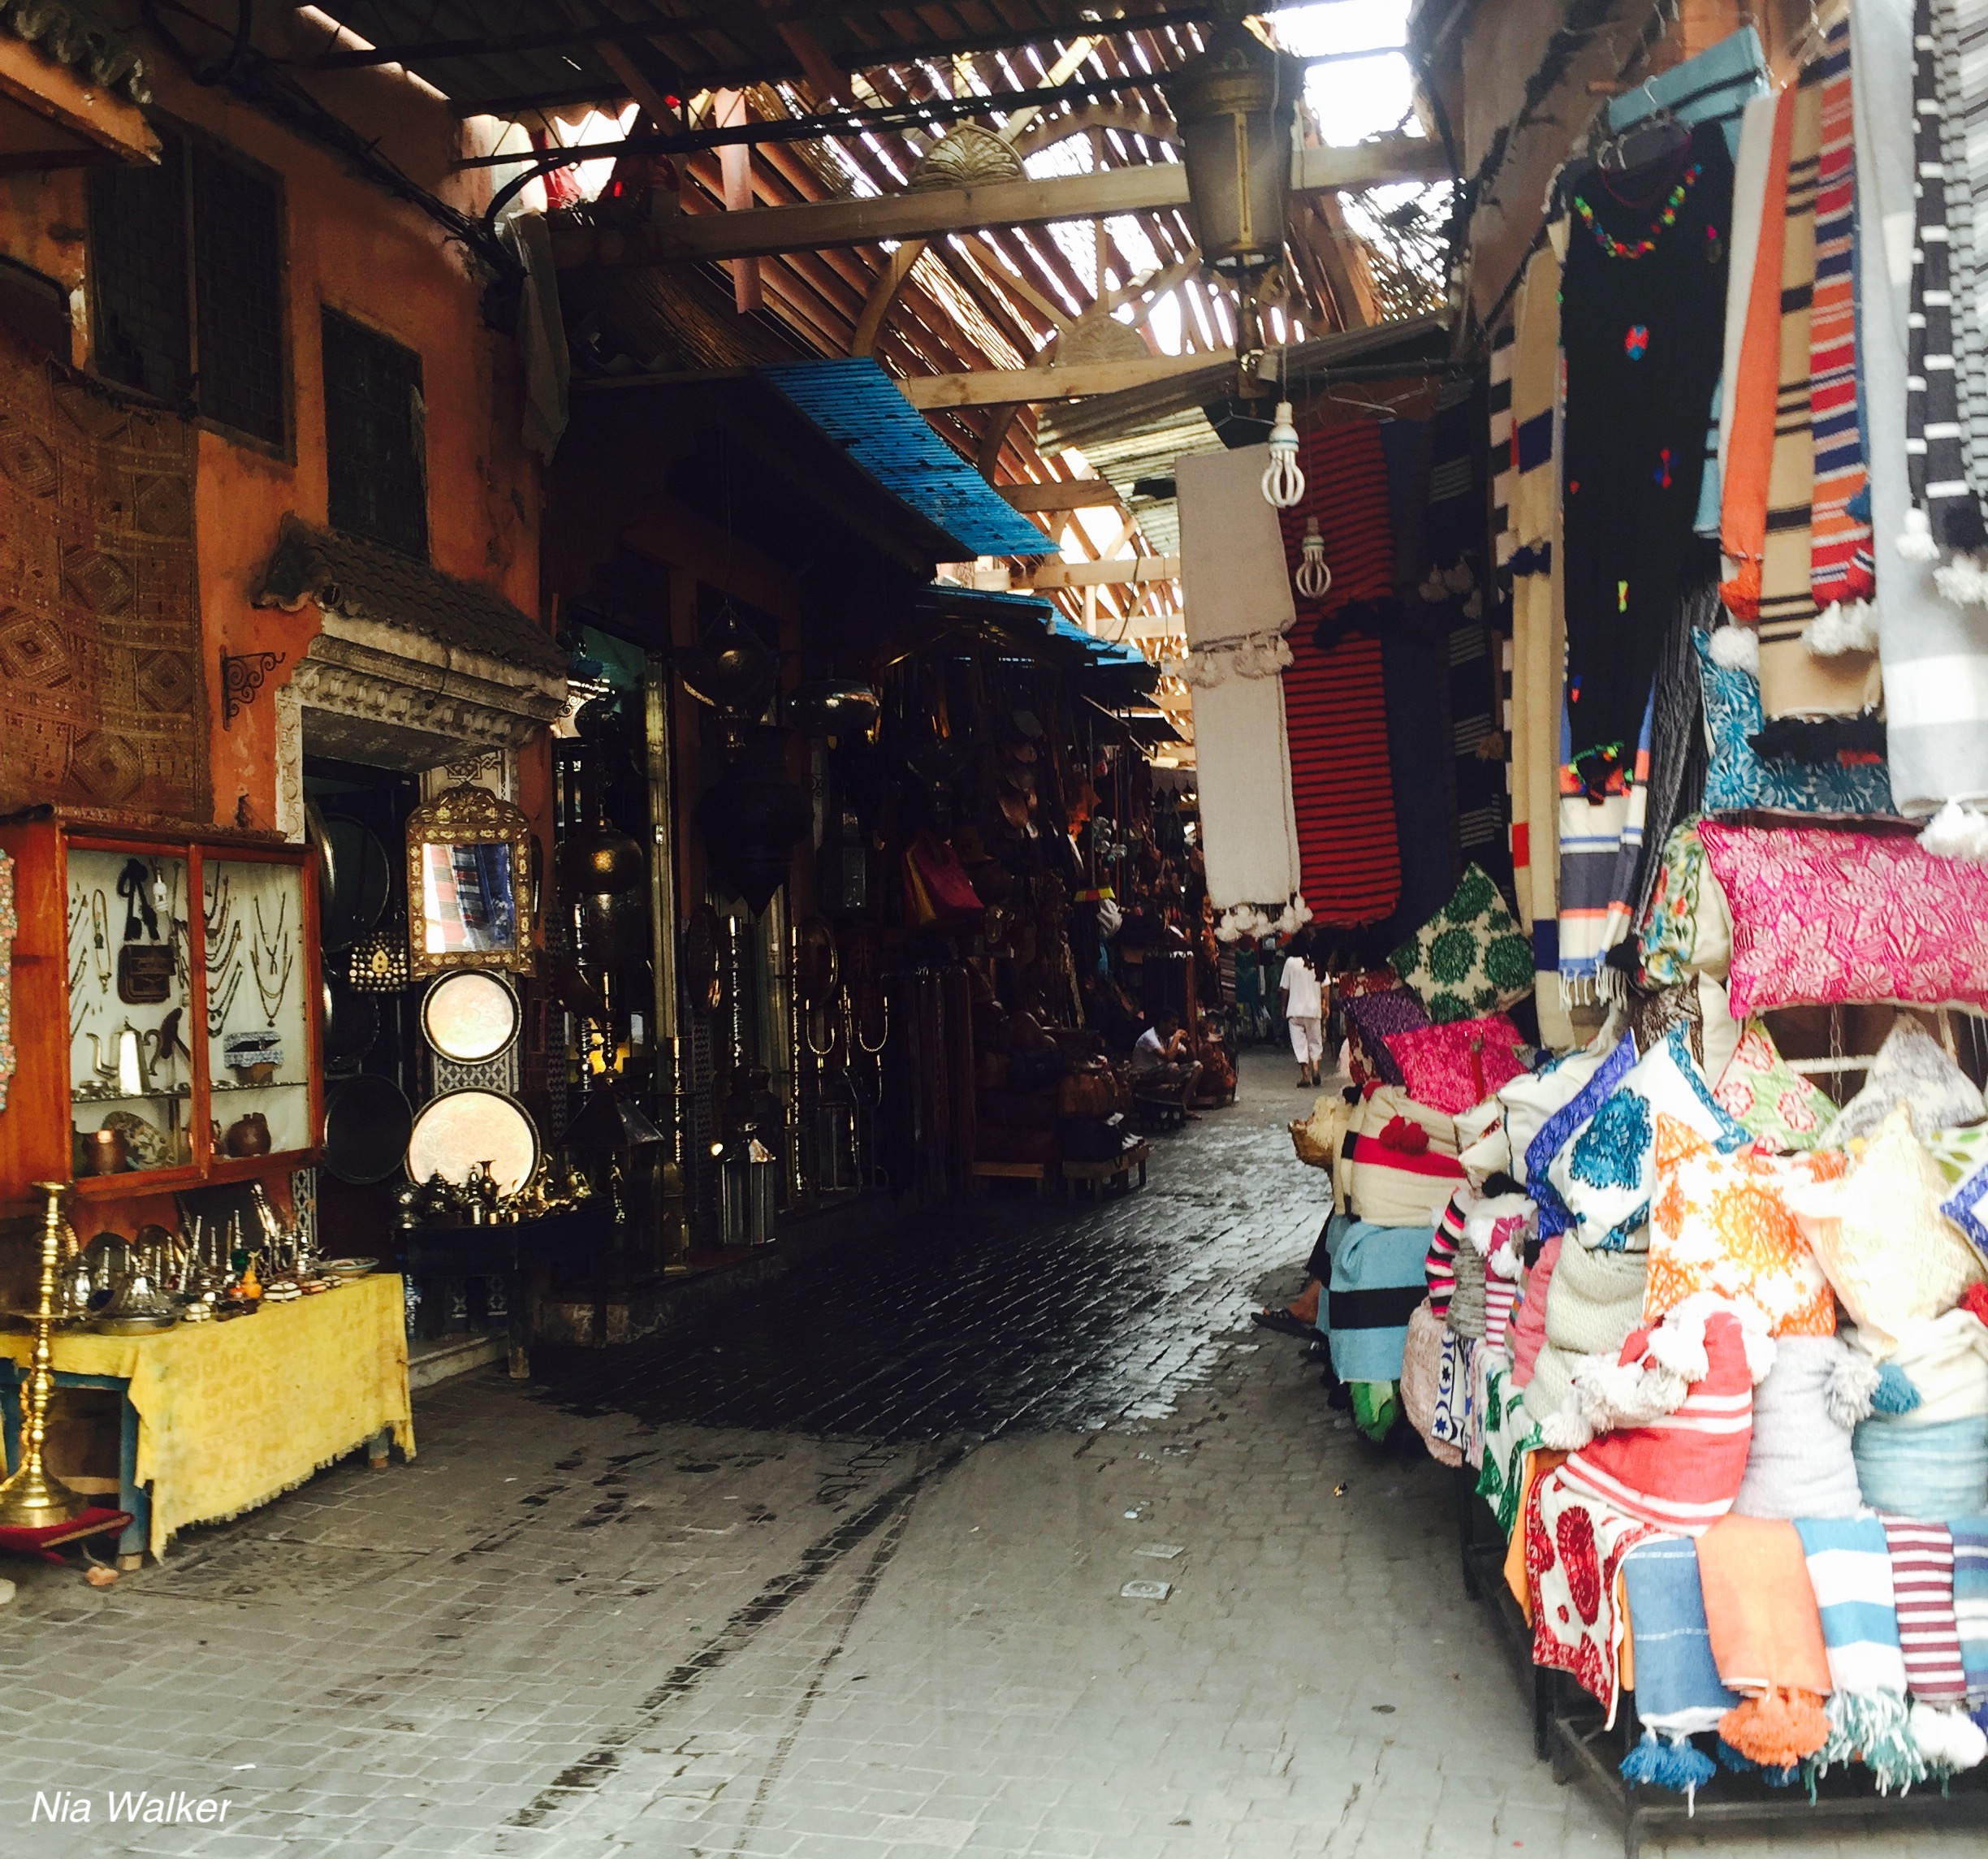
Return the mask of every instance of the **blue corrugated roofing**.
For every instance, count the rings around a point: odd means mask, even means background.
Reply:
[[[858,357],[767,366],[758,370],[879,483],[954,540],[962,560],[977,556],[1039,556],[1055,553],[1055,546],[1035,525],[1013,511],[975,469],[951,451],[874,359]]]
[[[1102,639],[1058,614],[1052,618],[1050,629],[1056,636],[1083,646],[1100,665],[1113,665],[1148,671],[1152,667],[1143,655],[1131,644]]]

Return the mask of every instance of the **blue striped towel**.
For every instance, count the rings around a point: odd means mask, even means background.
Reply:
[[[1739,1704],[1740,1697],[1721,1684],[1711,1649],[1701,1584],[1696,1544],[1688,1539],[1660,1536],[1634,1547],[1623,1564],[1633,1637],[1636,1708],[1643,1723],[1671,1738],[1716,1729],[1722,1714]]]

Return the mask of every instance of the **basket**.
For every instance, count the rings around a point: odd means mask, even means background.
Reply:
[[[1294,1120],[1288,1126],[1297,1160],[1307,1165],[1329,1169],[1333,1165],[1334,1152],[1332,1144],[1322,1141],[1316,1135],[1308,1120]]]

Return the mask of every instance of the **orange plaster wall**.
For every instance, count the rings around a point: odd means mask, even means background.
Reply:
[[[210,763],[215,824],[270,830],[276,822],[274,691],[305,652],[319,625],[314,606],[293,615],[252,607],[249,597],[287,512],[321,526],[327,521],[319,307],[333,307],[421,352],[426,403],[430,561],[446,573],[482,582],[532,616],[540,613],[538,533],[542,501],[542,466],[518,442],[522,374],[512,341],[481,321],[482,280],[434,222],[224,92],[194,86],[162,58],[153,65],[157,114],[203,130],[281,175],[285,189],[292,439],[288,458],[207,427],[200,434],[197,524],[205,672],[210,681]],[[85,256],[82,179],[73,173],[0,181],[0,250],[73,287],[82,280]],[[224,728],[218,685],[220,654],[279,651],[284,659],[250,707]],[[440,101],[404,95],[399,104],[433,110],[427,141],[455,146],[460,132]],[[78,330],[76,360],[86,364],[87,331]]]

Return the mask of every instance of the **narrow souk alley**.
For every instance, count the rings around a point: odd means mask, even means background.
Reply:
[[[487,1370],[417,1399],[419,1457],[376,1474],[357,1460],[235,1524],[187,1532],[172,1557],[99,1593],[57,1570],[28,1570],[0,1645],[0,1668],[25,1727],[0,1747],[0,1819],[10,1859],[237,1854],[253,1859],[464,1853],[532,1859],[939,1859],[941,1855],[1133,1859],[1613,1853],[1620,1842],[1588,1799],[1533,1760],[1522,1675],[1459,1576],[1449,1476],[1424,1453],[1372,1448],[1328,1404],[1296,1342],[1250,1329],[1248,1311],[1295,1290],[1319,1221],[1319,1175],[1295,1164],[1282,1125],[1299,1104],[1283,1058],[1247,1053],[1240,1101],[1156,1145],[1148,1187],[1096,1208],[1004,1195],[787,1278],[697,1328],[616,1351],[551,1357],[530,1384]],[[230,1804],[212,1827],[104,1824],[102,1801],[133,1788]],[[96,1799],[89,1828],[31,1824],[33,1796],[56,1785]],[[1960,1852],[1960,1829],[1844,1840],[1858,1854]],[[115,1649],[116,1684],[77,1697],[67,1682],[81,1645]]]

